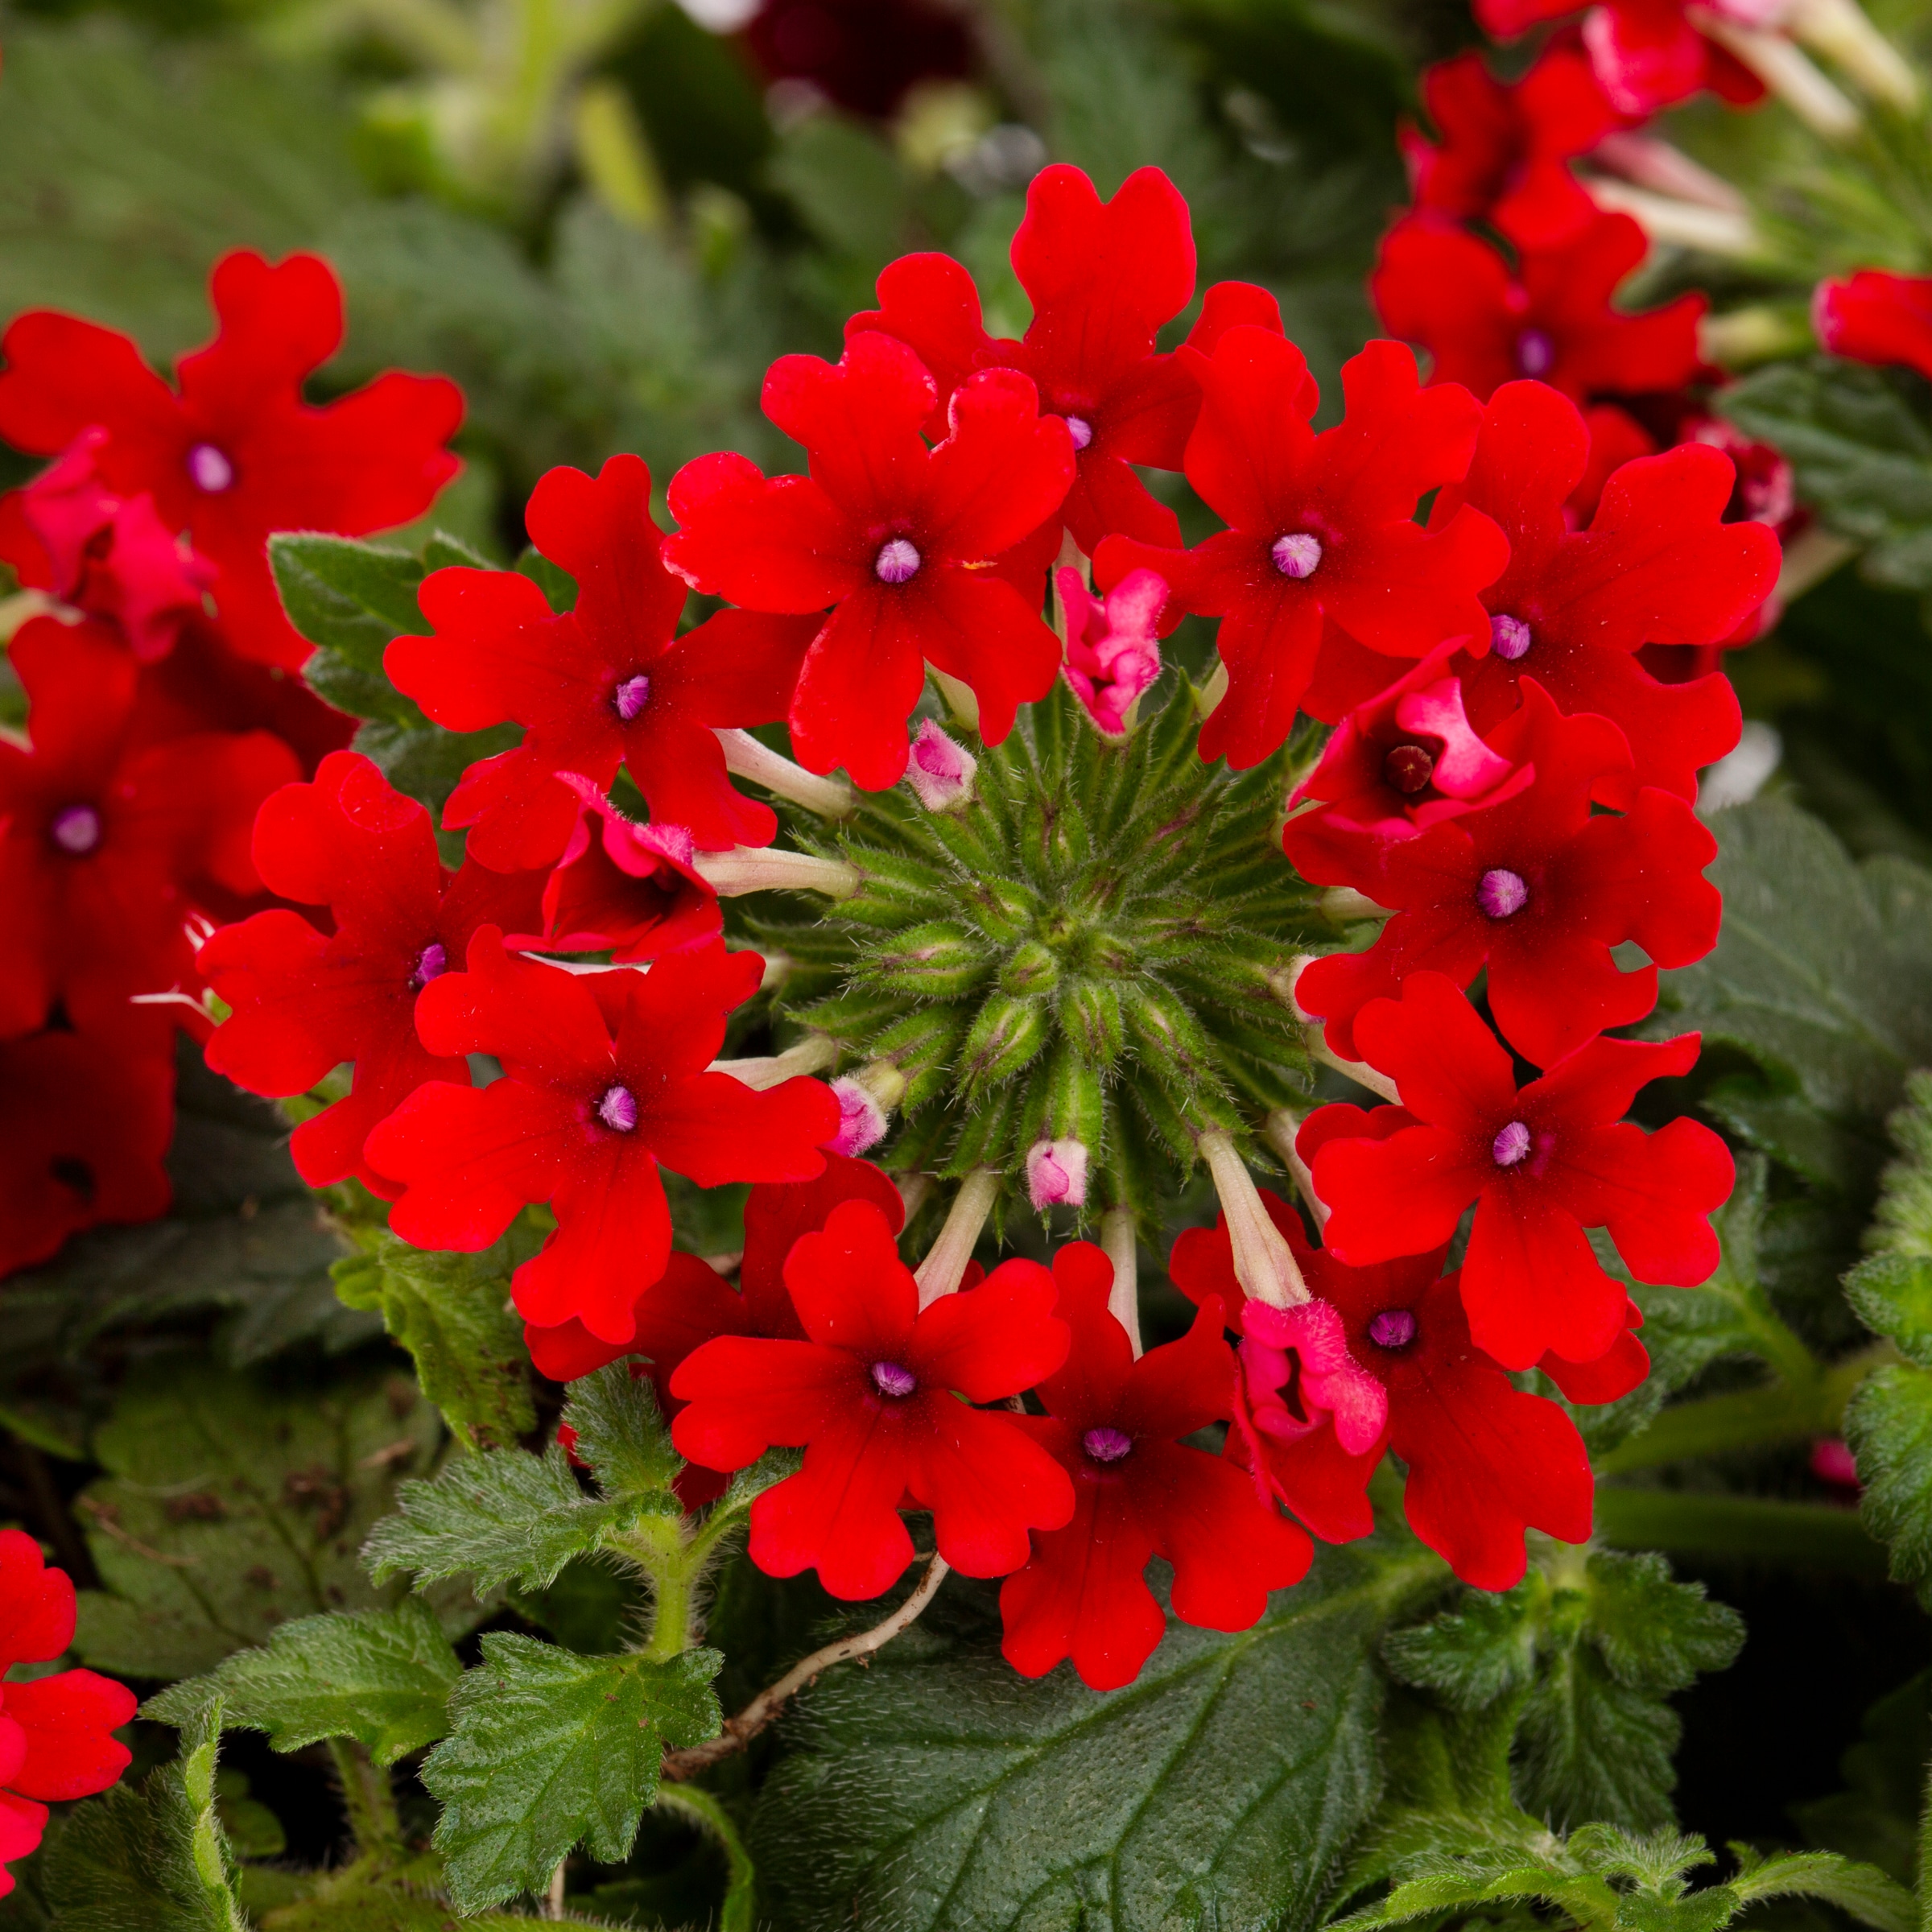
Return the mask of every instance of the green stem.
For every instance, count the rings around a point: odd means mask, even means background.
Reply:
[[[681,1518],[649,1517],[629,1534],[617,1539],[617,1546],[646,1573],[654,1587],[654,1604],[650,1633],[638,1653],[657,1662],[677,1657],[691,1645],[695,1593],[707,1563],[708,1549],[696,1541],[687,1541]]]
[[[667,1782],[660,1786],[657,1802],[659,1808],[683,1813],[720,1843],[728,1861],[728,1881],[718,1922],[719,1932],[752,1932],[755,1923],[756,1870],[733,1819],[716,1796],[696,1785]]]
[[[329,1739],[328,1748],[341,1785],[349,1823],[360,1854],[374,1862],[384,1864],[401,1856],[405,1846],[389,1771],[375,1765],[363,1746],[351,1739]]]
[[[1607,1486],[1596,1497],[1596,1533],[1603,1542],[1614,1547],[1673,1550],[1690,1554],[1765,1559],[1814,1566],[1874,1582],[1887,1575],[1886,1552],[1866,1531],[1856,1514],[1843,1508],[1761,1497]]]

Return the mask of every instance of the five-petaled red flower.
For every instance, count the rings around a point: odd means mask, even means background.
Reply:
[[[265,885],[286,899],[328,907],[334,930],[327,935],[295,910],[279,906],[217,931],[202,948],[196,965],[232,1011],[208,1044],[208,1064],[250,1091],[276,1097],[305,1092],[341,1062],[354,1063],[352,1092],[295,1129],[290,1150],[303,1179],[319,1187],[353,1175],[384,1197],[399,1191],[363,1158],[368,1133],[427,1080],[469,1084],[467,1062],[424,1047],[414,1025],[417,994],[436,977],[459,966],[479,926],[535,929],[543,874],[497,874],[470,860],[453,876],[441,863],[428,813],[421,804],[394,791],[373,762],[352,752],[325,758],[313,782],[287,786],[266,801],[255,824],[253,852]]]
[[[604,1340],[630,1340],[637,1296],[664,1273],[671,1251],[671,1224],[658,1162],[700,1183],[811,1179],[824,1169],[819,1146],[838,1129],[839,1106],[822,1083],[799,1077],[758,1092],[728,1074],[704,1071],[723,1045],[727,1014],[758,990],[763,964],[757,953],[727,954],[720,943],[683,949],[643,972],[627,968],[580,976],[510,956],[495,929],[485,925],[469,940],[466,972],[448,971],[424,986],[415,1009],[419,1037],[431,1054],[493,1054],[506,1076],[483,1088],[427,1081],[368,1137],[369,1165],[403,1184],[390,1226],[415,1245],[474,1252],[492,1244],[525,1203],[549,1202],[559,1224],[540,1253],[515,1271],[511,1293],[526,1321],[553,1327],[575,1315]]]
[[[1623,1119],[1638,1090],[1652,1080],[1684,1075],[1696,1063],[1699,1035],[1653,1042],[1595,1038],[1518,1091],[1506,1048],[1486,1029],[1452,980],[1426,971],[1410,976],[1399,998],[1373,1001],[1355,1017],[1354,1038],[1365,1061],[1396,1081],[1402,1104],[1373,1109],[1331,1104],[1310,1116],[1297,1142],[1331,1214],[1324,1239],[1339,1258],[1359,1267],[1445,1245],[1467,1208],[1476,1206],[1461,1283],[1473,1340],[1506,1368],[1527,1368],[1547,1352],[1582,1364],[1607,1354],[1624,1324],[1626,1293],[1597,1262],[1584,1230],[1604,1226],[1637,1279],[1670,1286],[1698,1286],[1717,1264],[1718,1243],[1707,1217],[1728,1198],[1734,1176],[1732,1158],[1718,1135],[1685,1116],[1650,1133]]]
[[[814,1567],[828,1592],[846,1600],[874,1597],[891,1586],[914,1554],[901,1505],[931,1510],[939,1554],[967,1575],[1005,1575],[1027,1559],[1029,1530],[1059,1528],[1074,1512],[1072,1487],[1063,1468],[1007,1414],[974,1409],[1024,1391],[1062,1366],[1071,1339],[1066,1323],[1055,1318],[1055,1278],[1036,1262],[1009,1260],[972,1289],[944,1296],[922,1311],[912,1272],[899,1260],[888,1218],[868,1201],[836,1208],[822,1231],[798,1239],[783,1268],[805,1340],[721,1337],[689,1356],[671,1378],[672,1394],[687,1403],[673,1424],[673,1442],[689,1459],[720,1471],[745,1468],[774,1444],[805,1447],[803,1468],[753,1501],[749,1553],[766,1573],[788,1577]]]
[[[1874,269],[1860,269],[1847,279],[1821,280],[1814,293],[1811,312],[1814,328],[1821,346],[1830,353],[1852,361],[1878,365],[1901,364],[1932,378],[1932,277],[1906,276]]]
[[[1604,97],[1586,60],[1569,48],[1554,48],[1515,83],[1496,80],[1480,52],[1470,52],[1429,68],[1422,78],[1422,101],[1439,138],[1433,143],[1410,128],[1402,130],[1402,146],[1411,176],[1414,206],[1460,220],[1487,220],[1519,246],[1533,249],[1560,243],[1593,223],[1597,207],[1567,163],[1587,151],[1619,125],[1620,117]]]
[[[1022,341],[994,341],[984,332],[978,292],[967,269],[943,254],[913,254],[889,266],[877,280],[880,308],[851,318],[846,336],[873,330],[896,337],[915,350],[939,386],[927,433],[943,436],[952,393],[978,369],[1017,368],[1036,383],[1042,408],[1066,419],[1075,450],[1076,473],[1063,506],[1038,535],[1042,564],[1056,555],[1063,522],[1083,553],[1092,555],[1105,535],[1117,533],[1174,547],[1182,540],[1174,513],[1150,494],[1133,466],[1179,470],[1199,405],[1199,386],[1179,357],[1154,353],[1156,332],[1187,305],[1195,286],[1195,254],[1187,204],[1164,174],[1150,166],[1129,175],[1108,203],[1079,168],[1059,163],[1034,175],[1011,253],[1014,273],[1031,299],[1034,315]],[[1212,288],[1191,341],[1199,345],[1237,320],[1281,329],[1274,298],[1249,285],[1228,283]]]
[[[1528,1060],[1546,1067],[1599,1031],[1641,1020],[1655,1005],[1657,967],[1679,968],[1705,956],[1716,943],[1722,909],[1719,892],[1700,875],[1717,854],[1716,841],[1683,800],[1652,787],[1638,791],[1627,816],[1591,813],[1591,797],[1608,776],[1626,776],[1630,757],[1622,732],[1599,716],[1563,718],[1532,678],[1524,680],[1525,705],[1496,734],[1534,774],[1533,783],[1511,796],[1385,846],[1373,881],[1375,898],[1396,912],[1367,952],[1328,954],[1302,973],[1294,995],[1302,1009],[1327,1021],[1327,1043],[1344,1057],[1357,1059],[1352,1019],[1368,1001],[1397,993],[1409,974],[1426,968],[1467,986],[1486,963],[1488,1007],[1505,1036]],[[1620,971],[1610,949],[1629,939],[1641,944],[1652,964]]]
[[[978,698],[982,736],[997,744],[1011,730],[1018,704],[1046,695],[1059,667],[1060,642],[1021,592],[989,566],[1031,535],[1060,505],[1074,475],[1074,439],[1063,419],[1040,415],[1033,382],[1011,369],[983,369],[953,391],[944,440],[929,450],[919,431],[936,404],[937,386],[910,349],[890,336],[868,332],[852,336],[836,366],[803,354],[781,357],[767,374],[762,400],[767,416],[808,452],[810,475],[766,477],[745,456],[720,452],[686,464],[671,484],[670,506],[683,527],[665,542],[665,562],[696,587],[755,610],[796,614],[832,609],[807,652],[789,716],[795,756],[815,772],[843,764],[861,787],[882,790],[904,774],[909,749],[906,724],[923,687],[926,663],[970,686]]]
[[[1478,633],[1487,621],[1476,592],[1504,568],[1507,548],[1485,515],[1458,517],[1426,533],[1412,520],[1418,497],[1463,472],[1481,414],[1471,398],[1451,387],[1421,390],[1413,357],[1397,343],[1373,342],[1343,367],[1347,411],[1343,423],[1318,435],[1309,424],[1319,396],[1299,350],[1265,328],[1243,324],[1225,332],[1211,358],[1197,357],[1204,401],[1186,452],[1187,477],[1229,527],[1187,553],[1110,537],[1096,557],[1096,580],[1109,590],[1135,568],[1154,568],[1170,584],[1170,610],[1220,617],[1219,651],[1230,677],[1227,695],[1202,727],[1200,756],[1241,768],[1259,762],[1285,741],[1312,675],[1326,617],[1368,649],[1419,658],[1448,637]]]
[[[1384,239],[1370,290],[1385,328],[1429,352],[1432,382],[1461,383],[1486,400],[1500,386],[1519,377],[1540,380],[1575,398],[1675,390],[1699,371],[1698,323],[1708,303],[1702,294],[1686,294],[1657,308],[1633,314],[1612,307],[1612,295],[1648,253],[1645,233],[1629,216],[1604,213],[1561,242],[1521,249],[1514,272],[1492,245],[1436,216],[1417,215],[1399,221]]]
[[[0,740],[0,904],[6,908],[6,943],[0,946],[0,1036],[39,1030],[60,999],[70,1021],[84,1030],[113,1030],[126,1025],[130,997],[179,989],[192,976],[194,947],[188,931],[205,887],[246,897],[261,890],[249,846],[255,808],[270,792],[299,775],[292,753],[267,733],[195,734],[138,750],[128,748],[139,667],[125,646],[89,623],[71,626],[44,617],[31,621],[14,636],[9,657],[29,696],[30,747]]]
[[[1172,1612],[1184,1622],[1228,1632],[1249,1629],[1264,1612],[1268,1591],[1298,1582],[1311,1562],[1312,1546],[1298,1529],[1257,1501],[1253,1488],[1226,1461],[1180,1439],[1229,1414],[1234,1362],[1220,1335],[1224,1316],[1219,1301],[1205,1304],[1186,1336],[1134,1359],[1126,1332],[1107,1307],[1113,1266],[1102,1250],[1084,1242],[1063,1249],[1054,1261],[1059,1316],[1072,1327],[1073,1346],[1066,1365],[1041,1382],[1038,1393],[1048,1413],[1018,1423],[1065,1468],[1074,1485],[1075,1513],[1064,1527],[1035,1532],[1030,1558],[1001,1585],[1002,1654],[1023,1676],[1038,1677],[1070,1656],[1083,1682],[1095,1690],[1114,1690],[1132,1681],[1163,1634],[1166,1620],[1143,1575],[1150,1558],[1158,1554],[1173,1566]]]
[[[39,1544],[21,1530],[0,1530],[0,1897],[14,1889],[8,1863],[26,1856],[37,1847],[48,1818],[47,1805],[97,1793],[115,1783],[131,1761],[131,1752],[111,1734],[134,1717],[138,1701],[124,1686],[86,1670],[70,1670],[21,1682],[6,1677],[14,1663],[47,1662],[60,1656],[72,1641],[76,1624],[75,1589],[64,1571],[45,1568]]]
[[[122,497],[147,491],[170,530],[186,530],[196,551],[216,567],[215,600],[235,649],[255,660],[299,668],[312,648],[287,619],[269,569],[266,539],[275,530],[325,530],[353,537],[402,524],[423,513],[460,466],[444,446],[462,419],[462,394],[449,380],[391,372],[324,408],[306,403],[302,383],[338,349],[345,328],[341,287],[328,266],[314,255],[293,254],[275,266],[253,252],[235,251],[217,263],[209,287],[220,331],[212,344],[180,359],[175,390],[149,367],[129,336],[62,313],[33,310],[11,322],[0,341],[0,436],[31,453],[55,456],[92,426],[108,432],[95,457],[102,481]]]
[[[1563,507],[1588,460],[1588,431],[1575,407],[1540,383],[1507,384],[1489,402],[1468,477],[1441,492],[1433,517],[1471,503],[1497,521],[1511,543],[1508,568],[1483,593],[1491,616],[1489,650],[1459,664],[1469,718],[1485,734],[1518,705],[1520,679],[1533,675],[1565,712],[1606,715],[1624,730],[1634,760],[1629,778],[1608,782],[1600,801],[1626,806],[1633,786],[1649,785],[1695,799],[1697,771],[1736,745],[1740,712],[1728,679],[1717,675],[1666,687],[1643,669],[1633,654],[1645,643],[1709,643],[1726,637],[1773,589],[1782,556],[1777,535],[1757,522],[1723,522],[1736,480],[1732,460],[1716,449],[1694,444],[1625,464],[1609,478],[1588,530],[1570,530]]]
[[[1624,114],[1641,119],[1707,88],[1734,105],[1749,105],[1764,97],[1765,84],[1750,68],[1694,24],[1686,0],[1604,0],[1585,14],[1581,36],[1600,86],[1614,106]],[[1485,32],[1505,39],[1576,11],[1576,0],[1476,0],[1475,15]],[[1774,27],[1786,10],[1779,0],[1708,0],[1707,14],[1748,27]]]
[[[470,828],[468,851],[483,862],[505,870],[550,864],[562,849],[576,817],[576,800],[555,780],[559,771],[577,772],[606,789],[624,764],[659,823],[683,826],[704,849],[769,844],[778,829],[774,813],[731,786],[716,729],[772,723],[783,718],[813,625],[797,620],[728,611],[678,637],[687,587],[663,567],[661,535],[650,515],[650,471],[638,456],[611,457],[595,479],[569,467],[549,471],[530,497],[526,520],[533,543],[576,580],[575,606],[555,614],[539,585],[522,573],[454,567],[432,574],[419,594],[434,634],[397,638],[384,655],[388,675],[441,724],[467,732],[511,720],[526,728],[520,745],[471,766],[445,806],[444,825]]]

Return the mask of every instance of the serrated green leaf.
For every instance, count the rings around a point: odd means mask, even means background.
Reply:
[[[1916,1587],[1922,1601],[1932,1606],[1932,1369],[1904,1362],[1882,1367],[1866,1379],[1848,1402],[1844,1418],[1845,1438],[1853,1451],[1862,1488],[1861,1514],[1867,1528],[1889,1546],[1890,1573],[1894,1579]]]
[[[1752,436],[1774,444],[1795,466],[1798,494],[1833,530],[1868,547],[1863,568],[1875,582],[1913,590],[1932,587],[1932,432],[1898,375],[1825,356],[1770,365],[1728,387],[1713,406]]]
[[[1681,1721],[1660,1699],[1616,1680],[1595,1647],[1580,1642],[1555,1649],[1525,1702],[1519,1726],[1516,1786],[1524,1809],[1563,1824],[1604,1816],[1641,1828],[1656,1829],[1672,1819],[1669,1794],[1676,1783],[1672,1760],[1681,1732]]]
[[[1880,1177],[1880,1194],[1866,1244],[1877,1252],[1932,1258],[1932,1072],[1921,1071],[1909,1076],[1905,1087],[1905,1103],[1887,1119],[1887,1131],[1900,1156],[1887,1166]]]
[[[248,1932],[232,1888],[228,1847],[216,1810],[216,1763],[221,1715],[218,1699],[204,1704],[181,1733],[177,1758],[151,1772],[138,1790],[122,1784],[76,1806],[48,1836],[43,1881],[66,1932]]]
[[[402,1376],[368,1372],[284,1393],[254,1377],[172,1355],[148,1360],[130,1372],[111,1418],[97,1433],[94,1454],[109,1472],[80,1492],[76,1510],[105,1590],[81,1591],[76,1645],[85,1661],[105,1670],[167,1679],[208,1672],[233,1649],[264,1641],[278,1624],[329,1609],[373,1608],[402,1593],[372,1589],[356,1556],[361,1540],[390,1507],[398,1479],[431,1460],[440,1433],[435,1411]]]
[[[1703,1584],[1674,1580],[1665,1558],[1654,1553],[1626,1554],[1599,1551],[1588,1559],[1590,1605],[1585,1630],[1617,1682],[1658,1695],[1688,1688],[1700,1674],[1726,1669],[1734,1662],[1745,1639],[1743,1621],[1730,1607],[1708,1600]]]
[[[285,1753],[329,1738],[353,1738],[365,1748],[378,1765],[386,1765],[444,1735],[448,1696],[462,1668],[433,1613],[413,1598],[390,1609],[304,1617],[278,1627],[262,1648],[235,1653],[208,1676],[179,1682],[145,1704],[141,1715],[152,1720],[183,1725],[213,1699],[220,1699],[229,1726],[266,1731],[272,1748]]]
[[[1876,1932],[1916,1932],[1921,1921],[1913,1895],[1880,1869],[1828,1852],[1786,1853],[1758,1860],[1743,1847],[1734,1847],[1744,1867],[1730,1886],[1743,1904],[1768,1898],[1796,1897],[1817,1898],[1835,1905]]]
[[[628,1856],[643,1810],[655,1797],[663,1751],[695,1744],[716,1735],[722,1719],[711,1683],[723,1661],[717,1653],[698,1648],[665,1661],[634,1655],[586,1657],[529,1637],[498,1633],[484,1637],[482,1663],[465,1674],[450,1698],[451,1734],[425,1760],[421,1778],[444,1807],[436,1832],[453,1901],[468,1913],[544,1885],[557,1862],[580,1841],[597,1860],[616,1864]]]
[[[1389,1633],[1382,1641],[1382,1656],[1399,1682],[1435,1691],[1453,1710],[1478,1711],[1528,1684],[1534,1674],[1542,1619],[1541,1581],[1536,1579],[1501,1596],[1472,1592],[1458,1611],[1437,1617],[1428,1623]]]
[[[787,1725],[788,1752],[763,1788],[749,1835],[769,1911],[804,1932],[836,1926],[913,1932],[970,1927],[976,1932],[1076,1923],[1100,1932],[1179,1926],[1306,1924],[1327,1887],[1329,1868],[1368,1813],[1379,1781],[1375,1726],[1381,1697],[1374,1650],[1391,1610],[1440,1572],[1426,1558],[1360,1546],[1322,1551],[1308,1581],[1276,1596],[1255,1628],[1232,1636],[1174,1624],[1134,1685],[1112,1695],[1088,1691],[1064,1666],[1038,1683],[1018,1686],[997,1649],[997,1629],[964,1624],[972,1604],[949,1592],[863,1671],[830,1672],[801,1698]]]
[[[621,1360],[571,1385],[563,1420],[576,1432],[576,1454],[592,1468],[604,1492],[617,1496],[662,1496],[686,1465],[671,1446],[669,1430],[659,1410],[650,1380],[631,1376],[630,1363]]]
[[[378,1311],[390,1335],[411,1352],[423,1392],[439,1409],[459,1439],[472,1447],[508,1445],[530,1431],[535,1423],[521,1323],[508,1306],[510,1278],[515,1267],[540,1245],[541,1238],[522,1217],[502,1239],[479,1253],[458,1253],[416,1249],[379,1227],[356,1231],[362,1253],[337,1263],[332,1273],[337,1294],[349,1307]]]
[[[1886,1252],[1868,1258],[1856,1265],[1844,1277],[1843,1289],[1852,1306],[1868,1327],[1893,1340],[1904,1354],[1922,1367],[1932,1367],[1932,1257]]]
[[[362,1554],[376,1582],[401,1573],[413,1573],[417,1589],[440,1579],[469,1575],[482,1591],[513,1582],[528,1590],[544,1588],[572,1558],[597,1550],[647,1516],[676,1510],[677,1504],[654,1496],[595,1497],[580,1489],[564,1451],[553,1443],[541,1456],[513,1448],[456,1458],[433,1481],[410,1480],[397,1492],[397,1512],[374,1526],[363,1546]]]

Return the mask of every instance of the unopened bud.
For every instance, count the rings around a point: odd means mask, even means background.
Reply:
[[[1059,963],[1052,949],[1036,940],[1024,943],[1010,956],[1001,972],[1000,983],[1006,991],[1020,995],[1044,993],[1053,986],[1059,978]]]
[[[848,1157],[855,1156],[878,1142],[888,1130],[888,1112],[857,1079],[843,1075],[830,1083],[830,1089],[840,1108],[840,1126],[832,1137],[822,1144],[829,1152]]]
[[[1025,1173],[1030,1202],[1035,1210],[1043,1212],[1052,1205],[1084,1206],[1087,1191],[1088,1151],[1085,1145],[1076,1138],[1038,1141],[1025,1156]]]
[[[976,760],[931,720],[923,720],[910,751],[906,776],[921,803],[930,811],[948,811],[968,800],[976,770]]]
[[[960,1084],[969,1094],[979,1094],[1017,1074],[1033,1060],[1044,1045],[1051,1029],[1046,1008],[1040,1001],[997,994],[989,999],[972,1025],[961,1058]]]

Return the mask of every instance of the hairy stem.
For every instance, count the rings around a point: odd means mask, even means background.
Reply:
[[[982,1228],[997,1198],[1001,1177],[992,1169],[980,1168],[972,1171],[963,1182],[935,1243],[915,1272],[921,1308],[957,1289]]]
[[[833,1665],[872,1654],[915,1621],[930,1604],[949,1570],[945,1560],[935,1550],[919,1583],[900,1608],[871,1629],[834,1642],[807,1657],[725,1722],[719,1736],[704,1744],[666,1754],[662,1773],[667,1779],[685,1779],[736,1752],[775,1720],[791,1699]]]
[[[723,748],[727,770],[753,780],[775,795],[835,821],[850,818],[857,809],[857,796],[852,786],[844,779],[815,774],[765,745],[745,730],[733,728],[715,728],[715,733]]]
[[[360,1855],[384,1864],[401,1854],[404,1843],[389,1770],[376,1765],[363,1746],[351,1739],[332,1738],[328,1745],[342,1791],[349,1827]]]
[[[814,1033],[776,1055],[718,1060],[711,1063],[707,1071],[726,1073],[754,1089],[768,1089],[793,1076],[817,1073],[836,1063],[839,1046],[828,1034]]]
[[[1137,1245],[1133,1209],[1117,1206],[1106,1211],[1101,1220],[1100,1245],[1113,1266],[1113,1281],[1108,1299],[1108,1311],[1125,1330],[1136,1359],[1143,1352],[1137,1294]]]
[[[1614,1487],[1600,1488],[1596,1496],[1596,1534],[1612,1547],[1670,1550],[1802,1564],[1876,1581],[1887,1575],[1887,1554],[1849,1509],[1765,1497]]]
[[[1284,1108],[1274,1110],[1266,1117],[1263,1126],[1263,1137],[1283,1163],[1315,1221],[1318,1232],[1325,1228],[1331,1211],[1315,1192],[1311,1168],[1299,1154],[1296,1142],[1301,1121],[1292,1109]]]
[[[1198,1136],[1196,1146],[1212,1179],[1231,1241],[1234,1271],[1245,1294],[1278,1308],[1307,1302],[1311,1298],[1291,1250],[1261,1203],[1253,1179],[1228,1134],[1215,1129]]]
[[[719,896],[738,896],[764,890],[807,890],[821,893],[836,901],[852,898],[863,883],[863,876],[856,867],[841,861],[781,848],[756,848],[740,846],[728,852],[695,853],[691,866]]]
[[[754,1932],[756,1905],[755,1868],[734,1822],[717,1797],[700,1787],[674,1782],[660,1785],[657,1802],[658,1808],[682,1814],[717,1841],[725,1854],[728,1868],[727,1885],[717,1920],[719,1932]]]

